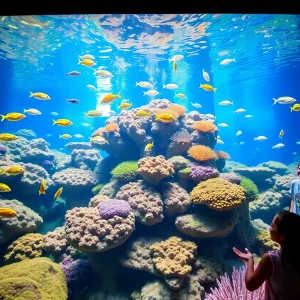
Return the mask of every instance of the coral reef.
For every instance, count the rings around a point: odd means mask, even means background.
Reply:
[[[15,200],[4,200],[0,199],[2,207],[7,207],[12,209],[17,212],[17,216],[10,218],[0,218],[0,244],[6,243],[16,237],[26,233],[32,233],[36,231],[43,222],[43,219],[36,213],[31,209],[25,206],[22,202]]]
[[[149,186],[143,181],[139,181],[137,182],[131,182],[121,187],[119,191],[116,196],[117,199],[126,200],[130,205],[135,214],[136,220],[141,223],[148,226],[153,225],[162,221],[164,217],[163,214],[163,203],[160,195],[154,188]]]
[[[67,282],[64,273],[59,265],[51,261],[49,258],[42,257],[40,258],[34,258],[11,264],[0,268],[0,299],[23,299],[30,300],[28,299],[59,300],[63,300],[67,299]]]
[[[11,245],[8,246],[6,253],[4,257],[6,264],[23,261],[23,260],[30,259],[43,256],[43,235],[42,235],[38,233],[28,233],[14,241]]]

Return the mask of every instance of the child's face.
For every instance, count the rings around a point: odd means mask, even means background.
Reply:
[[[297,175],[300,176],[300,164],[297,169]]]
[[[284,240],[284,235],[278,233],[278,228],[276,224],[276,222],[277,214],[273,219],[272,223],[269,229],[270,235],[271,240],[277,243],[281,244]]]

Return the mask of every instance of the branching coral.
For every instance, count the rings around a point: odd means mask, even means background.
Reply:
[[[153,257],[153,261],[157,270],[165,276],[177,276],[184,277],[188,275],[192,270],[191,264],[196,257],[197,253],[197,246],[194,242],[186,241],[182,241],[182,239],[175,236],[173,236],[162,242],[156,243],[150,246],[150,250]]]

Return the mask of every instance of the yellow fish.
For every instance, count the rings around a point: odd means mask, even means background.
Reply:
[[[39,195],[47,193],[46,192],[46,180],[42,180],[41,184],[40,185],[39,191]]]
[[[218,88],[215,88],[209,84],[200,84],[200,88],[204,89],[206,91],[212,91],[216,92],[216,89]]]
[[[175,72],[177,69],[177,64],[176,60],[174,60],[173,64],[173,68]]]
[[[292,111],[296,111],[296,112],[300,111],[300,104],[294,104],[293,107],[290,107],[291,111],[292,113]]]
[[[284,130],[281,130],[279,134],[279,138],[282,138],[284,134]]]
[[[171,121],[169,120],[173,121],[174,119],[174,118],[171,114],[165,113],[166,114],[156,115],[156,116],[155,120],[159,119],[167,121]]]
[[[59,126],[69,126],[73,124],[70,120],[66,119],[59,119],[57,120],[53,120],[53,125],[57,124]]]
[[[103,113],[99,111],[95,110],[91,110],[86,113],[85,114],[84,112],[85,116],[94,117],[99,117],[103,115]]]
[[[30,92],[30,96],[28,97],[33,97],[39,100],[49,100],[51,99],[50,96],[44,93],[40,92],[36,92],[34,93]]]
[[[104,104],[113,102],[115,99],[120,98],[121,98],[120,93],[120,92],[117,94],[111,94],[113,93],[105,95],[100,102],[100,103]]]
[[[151,112],[148,112],[144,110],[138,110],[133,116],[136,118],[141,118],[151,116]]]
[[[118,105],[118,109],[124,110],[131,107],[133,105],[129,103],[122,103],[119,107]]]
[[[14,112],[10,113],[6,114],[8,115],[1,115],[2,118],[1,121],[7,120],[10,121],[18,121],[23,119],[27,116],[23,115],[25,114]]]
[[[10,192],[11,191],[10,187],[3,183],[0,183],[0,192]]]
[[[1,207],[0,210],[0,218],[11,218],[17,216],[17,212],[14,210],[10,208],[5,207]]]
[[[90,59],[86,59],[82,60],[78,59],[78,64],[80,64],[86,66],[93,66],[97,64],[92,60]]]
[[[150,151],[154,146],[153,140],[152,143],[148,143],[145,147],[144,151]]]
[[[62,134],[64,135],[60,135],[59,138],[68,139],[72,138],[73,137],[69,134]]]
[[[7,133],[3,133],[1,134],[0,135],[0,142],[6,142],[16,140],[19,138],[15,135]]]
[[[60,197],[61,193],[62,193],[63,187],[62,187],[58,189],[54,196],[54,199],[58,199],[56,198]]]
[[[25,169],[19,166],[11,166],[6,169],[2,169],[0,168],[1,171],[0,174],[1,175],[5,173],[9,174],[10,175],[15,176],[21,174],[25,172]]]
[[[181,99],[185,99],[187,97],[182,93],[178,93],[180,94],[176,94],[175,96]]]

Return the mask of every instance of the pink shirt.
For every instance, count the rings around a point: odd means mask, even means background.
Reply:
[[[270,251],[268,252],[272,262],[273,270],[272,275],[266,280],[265,291],[265,300],[300,300],[300,278],[295,271],[291,270],[291,268],[286,261],[283,267],[281,260],[281,253],[280,249],[275,251]]]

